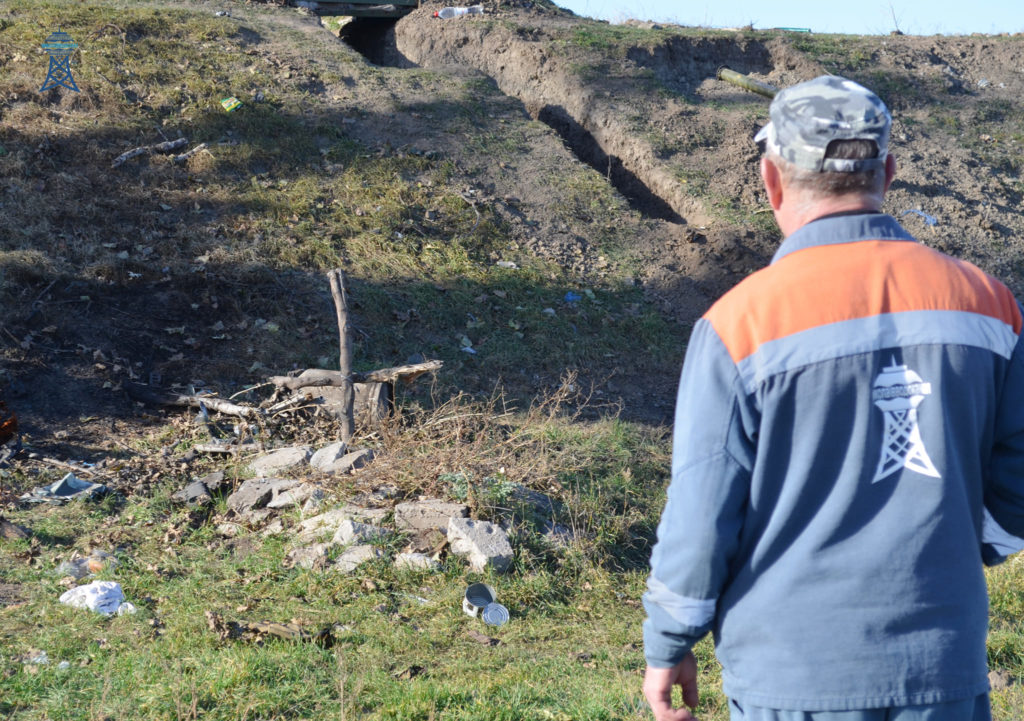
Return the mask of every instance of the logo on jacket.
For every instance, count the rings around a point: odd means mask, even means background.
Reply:
[[[884,414],[884,426],[882,452],[872,483],[878,482],[904,467],[935,479],[941,477],[928,455],[921,437],[917,415],[917,408],[927,395],[931,395],[931,384],[926,382],[915,372],[904,365],[896,365],[894,358],[890,366],[884,368],[875,379],[872,392],[872,401]]]

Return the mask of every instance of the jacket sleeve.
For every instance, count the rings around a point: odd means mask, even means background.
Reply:
[[[1009,555],[1024,548],[1024,337],[1018,339],[1010,359],[996,417],[994,439],[989,471],[989,482],[985,490],[985,516],[983,528],[983,558],[987,564],[994,565]]]
[[[645,655],[649,666],[672,667],[714,624],[718,597],[728,578],[731,561],[737,549],[745,515],[755,451],[756,412],[741,383],[736,367],[711,325],[703,319],[695,325],[687,351],[678,394],[674,431],[672,475],[651,561],[651,572],[643,599],[647,615],[644,628]]]

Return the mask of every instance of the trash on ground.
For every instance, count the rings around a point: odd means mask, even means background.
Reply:
[[[89,575],[94,575],[106,570],[111,570],[117,567],[118,561],[112,554],[99,550],[93,550],[88,556],[72,558],[60,564],[57,569],[57,574],[61,576],[71,576],[77,580],[81,579]]]
[[[484,15],[484,6],[480,4],[472,6],[466,7],[446,7],[434,13],[434,18],[447,19],[468,15]]]
[[[502,268],[509,269],[517,269],[518,267],[516,263],[511,261],[497,261],[495,265]]]
[[[38,487],[20,497],[22,501],[29,503],[44,503],[59,504],[74,499],[84,499],[102,495],[110,491],[107,487],[101,484],[89,482],[78,478],[73,473],[69,473],[60,480],[48,486]]]
[[[333,647],[334,641],[329,625],[314,633],[306,630],[298,623],[292,623],[225,621],[218,613],[207,610],[205,615],[209,629],[218,635],[221,640],[240,640],[252,642],[261,646],[269,636],[294,641],[312,642],[325,648]]]
[[[901,215],[901,217],[910,214],[915,214],[923,218],[926,224],[930,226],[936,225],[938,221],[934,216],[929,215],[918,209],[906,209]]]
[[[496,602],[488,603],[481,613],[481,617],[485,624],[492,626],[500,626],[505,624],[509,619],[509,613],[506,607],[501,604]]]
[[[568,291],[564,297],[564,301],[568,304],[574,304],[582,299],[581,295],[571,291]]]
[[[225,98],[220,101],[222,105],[227,112],[232,112],[242,105],[241,101],[232,95],[231,97]]]
[[[122,589],[119,583],[111,581],[95,581],[91,583],[71,589],[60,596],[59,601],[64,604],[79,608],[85,608],[107,616],[115,614],[133,613],[136,609],[132,604],[126,603]],[[129,607],[122,613],[120,610],[123,605]]]
[[[476,583],[467,587],[464,594],[463,605],[463,609],[466,614],[472,617],[476,617],[484,607],[496,600],[496,591],[492,586],[482,583]]]
[[[49,664],[48,652],[40,650],[42,651],[32,651],[21,659],[22,663],[28,665],[28,664],[41,665]]]

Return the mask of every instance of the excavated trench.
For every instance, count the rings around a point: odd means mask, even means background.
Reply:
[[[529,115],[550,127],[577,158],[603,175],[629,203],[632,208],[646,217],[677,223],[686,223],[685,219],[673,202],[658,193],[627,159],[599,139],[588,127],[588,119],[552,99],[562,93],[542,93],[529,88],[521,88],[486,63],[472,61],[449,49],[439,53],[432,48],[423,53],[416,51],[424,46],[419,42],[400,42],[398,37],[407,38],[413,25],[401,27],[399,21],[362,18],[351,21],[342,28],[340,38],[374,65],[407,69],[422,66],[442,70],[456,62],[463,67],[472,67],[492,78],[503,92],[522,101]],[[575,88],[577,96],[582,92],[582,88]]]

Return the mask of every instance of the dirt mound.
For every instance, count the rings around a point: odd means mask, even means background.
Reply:
[[[469,260],[479,266],[538,257],[556,266],[530,293],[561,298],[566,288],[642,286],[650,303],[675,322],[681,347],[686,328],[725,290],[769,261],[780,237],[761,190],[752,135],[767,119],[767,101],[714,78],[722,65],[780,87],[831,71],[875,88],[895,112],[893,147],[901,166],[886,206],[926,243],[974,262],[1024,292],[1021,150],[1024,139],[1024,37],[845,37],[750,31],[704,31],[673,26],[614,26],[574,17],[549,5],[516,0],[482,16],[445,21],[430,17],[438,3],[428,3],[398,22],[354,20],[334,38],[315,16],[274,5],[233,5],[229,18],[178,10],[171,20],[134,11],[89,42],[94,64],[82,69],[83,93],[39,95],[30,57],[0,44],[2,142],[0,216],[11,230],[0,249],[6,315],[2,335],[4,397],[25,428],[38,436],[63,432],[70,454],[105,440],[114,422],[137,421],[139,409],[114,392],[124,379],[237,388],[288,362],[312,364],[331,349],[331,307],[319,264],[352,257],[357,242],[370,250],[352,285],[365,293],[365,345],[384,366],[426,348],[446,359],[461,385],[479,392],[502,382],[525,396],[549,385],[570,362],[634,417],[668,420],[681,354],[622,348],[549,361],[470,366],[452,338],[485,325],[476,313],[488,286],[447,287],[419,273],[418,254],[437,253],[459,229],[487,230]],[[128,148],[163,141],[161,134],[209,143],[209,151],[182,165],[155,156],[109,172],[110,160]],[[346,172],[378,162],[384,168],[374,182],[399,182],[389,218],[386,198],[365,197],[364,177],[348,183]],[[195,56],[178,62],[173,84],[141,52],[163,42]],[[372,248],[406,249],[401,273],[373,261]],[[243,99],[244,111],[228,116],[216,103],[229,89]],[[513,333],[519,321],[501,318],[502,332]]]

